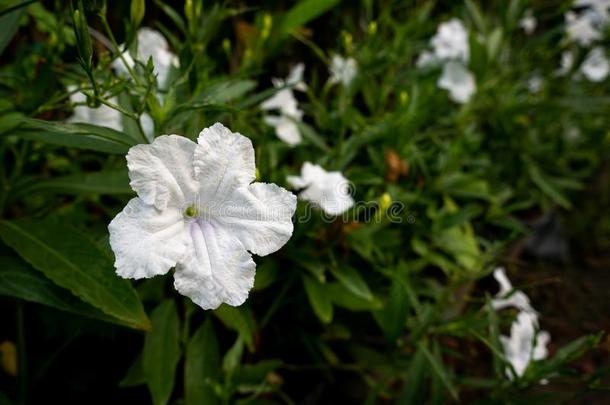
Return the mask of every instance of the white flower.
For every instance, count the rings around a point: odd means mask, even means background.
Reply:
[[[562,53],[561,57],[560,68],[554,73],[558,76],[563,76],[567,74],[572,70],[574,63],[574,54],[572,51],[568,50]]]
[[[492,309],[499,310],[509,307],[513,307],[526,312],[536,313],[531,304],[529,299],[526,294],[521,291],[514,291],[513,287],[506,274],[504,268],[499,267],[495,269],[493,274],[500,287],[499,291],[491,301]]]
[[[344,87],[348,87],[353,80],[357,74],[358,69],[356,60],[350,57],[348,58],[344,58],[339,55],[334,55],[331,59],[331,63],[329,69],[330,75],[329,82],[332,84],[342,83]]]
[[[566,30],[569,38],[582,46],[589,46],[592,42],[601,38],[601,34],[596,28],[594,23],[595,17],[593,13],[589,11],[585,12],[578,16],[575,12],[570,11],[565,14],[566,25],[567,24]]]
[[[446,63],[443,67],[442,75],[438,80],[437,85],[441,88],[448,90],[450,98],[457,103],[464,103],[468,102],[476,91],[476,85],[474,76],[461,62],[455,61],[451,61]]]
[[[264,122],[275,128],[276,136],[291,146],[295,146],[301,142],[302,138],[297,125],[295,121],[302,121],[303,112],[298,107],[298,102],[293,92],[293,88],[298,90],[305,91],[307,87],[303,80],[304,64],[300,63],[293,67],[285,81],[277,78],[272,79],[274,87],[282,89],[261,104],[262,110],[277,110],[280,115],[265,115],[263,118]]]
[[[550,340],[550,334],[545,331],[538,331],[538,319],[536,314],[524,311],[518,314],[516,319],[511,326],[510,336],[500,336],[500,339],[506,359],[509,361],[518,377],[522,376],[532,360],[540,360],[546,358],[548,354],[547,346]],[[512,380],[513,374],[507,369],[507,376]]]
[[[610,64],[606,56],[603,47],[598,46],[590,51],[582,64],[580,70],[588,80],[596,82],[602,81],[607,77],[610,72]]]
[[[294,189],[303,189],[299,194],[299,198],[313,203],[320,207],[324,212],[330,215],[339,215],[353,206],[354,201],[350,194],[350,188],[348,180],[338,171],[328,172],[318,165],[313,164],[309,162],[305,162],[301,169],[301,176],[288,176],[287,181]]]
[[[130,184],[137,194],[109,224],[110,244],[116,256],[115,266],[118,275],[127,278],[147,278],[167,273],[175,265],[174,287],[204,309],[213,309],[224,303],[235,306],[244,303],[254,282],[255,264],[249,252],[260,255],[267,255],[281,248],[292,235],[293,225],[291,219],[296,207],[296,196],[275,184],[253,183],[255,176],[254,150],[249,139],[217,123],[201,131],[197,143],[179,135],[162,135],[151,144],[133,146],[127,155]]]
[[[134,56],[145,65],[151,56],[154,67],[153,73],[157,75],[157,81],[159,88],[164,89],[169,85],[168,80],[172,67],[179,67],[178,57],[169,50],[169,44],[160,32],[146,27],[138,29],[137,36],[137,55]],[[116,58],[111,66],[121,74],[128,75],[128,70],[121,58]],[[130,69],[136,66],[132,56],[127,49],[123,53],[123,57]]]
[[[544,84],[544,80],[542,76],[540,74],[536,73],[527,80],[527,87],[529,92],[532,93],[538,93],[542,88]]]
[[[419,56],[416,62],[416,67],[420,68],[424,68],[431,67],[438,65],[440,61],[435,54],[429,51],[425,50]]]
[[[91,108],[86,105],[78,105],[74,107],[74,114],[66,121],[76,123],[88,123],[94,125],[106,127],[119,131],[123,130],[122,116],[120,112],[104,104],[100,104],[97,108]],[[69,85],[67,90],[74,93],[70,95],[70,101],[73,103],[86,103],[87,97],[83,92],[75,92],[78,87],[75,85]],[[118,104],[117,98],[112,96],[108,101],[114,104]]]
[[[524,31],[527,35],[531,35],[535,30],[537,25],[537,21],[533,14],[532,10],[530,9],[529,9],[525,11],[524,16],[520,19],[519,24],[519,25]]]
[[[577,0],[573,3],[575,7],[588,7],[593,14],[594,18],[599,21],[600,24],[604,24],[610,20],[610,0]]]
[[[434,53],[439,59],[444,60],[456,59],[467,62],[469,58],[469,46],[468,33],[462,22],[458,19],[454,18],[447,22],[440,24],[435,35],[431,40],[431,43],[434,50]]]

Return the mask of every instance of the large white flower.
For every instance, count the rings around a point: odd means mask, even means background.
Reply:
[[[510,336],[500,336],[500,339],[506,359],[509,361],[518,377],[522,376],[532,360],[540,360],[546,358],[548,354],[547,346],[550,340],[550,334],[545,331],[539,331],[537,314],[523,311],[518,314],[516,319],[511,326]],[[512,380],[513,376],[509,369],[507,374]]]
[[[167,41],[160,32],[146,27],[138,29],[137,36],[137,54],[132,56],[127,49],[122,55],[129,68],[133,68],[135,64],[133,57],[146,64],[148,59],[152,57],[154,68],[154,72],[157,76],[157,81],[159,88],[164,89],[169,85],[168,81],[172,67],[179,67],[178,57],[169,50],[169,45]],[[112,65],[120,74],[127,75],[128,69],[123,62],[122,58],[116,58]]]
[[[595,15],[590,11],[585,11],[579,15],[574,12],[570,11],[565,14],[566,26],[566,30],[569,38],[582,46],[589,46],[592,42],[601,38],[601,34],[595,25]]]
[[[130,184],[137,194],[109,225],[110,243],[116,257],[115,266],[118,275],[127,278],[146,278],[167,273],[174,266],[174,286],[182,294],[187,296],[204,309],[213,309],[224,303],[235,306],[244,303],[254,282],[255,264],[249,252],[260,255],[266,255],[276,251],[288,241],[293,231],[292,216],[296,207],[296,197],[290,192],[274,184],[252,183],[255,178],[254,150],[249,139],[217,123],[200,133],[197,143],[179,135],[162,135],[151,144],[138,145],[131,148],[127,156]]]
[[[339,55],[334,55],[331,59],[329,70],[330,76],[328,81],[332,84],[342,83],[344,87],[348,87],[356,76],[358,71],[357,63],[355,59],[351,57],[345,58]]]
[[[509,307],[513,307],[523,311],[534,313],[536,313],[532,306],[529,299],[526,294],[521,291],[515,291],[503,268],[500,267],[495,269],[493,274],[500,287],[499,291],[491,301],[492,308],[499,310]]]
[[[287,181],[294,189],[303,189],[299,194],[299,198],[313,203],[318,206],[326,213],[330,215],[339,215],[353,206],[354,201],[350,193],[350,186],[348,181],[339,171],[328,172],[318,165],[313,164],[309,162],[305,162],[301,169],[301,176],[288,176]]]
[[[596,82],[603,81],[607,77],[610,72],[610,64],[607,58],[603,47],[598,46],[591,50],[586,57],[580,68],[580,70],[588,80]]]
[[[275,87],[280,89],[273,96],[262,103],[260,107],[264,110],[274,110],[279,113],[275,115],[268,114],[262,118],[267,124],[275,128],[276,135],[283,141],[292,146],[299,144],[302,139],[296,121],[302,121],[303,112],[298,107],[298,102],[293,92],[293,88],[298,90],[305,91],[307,87],[303,80],[304,64],[300,63],[295,65],[285,80],[274,78],[272,81]]]
[[[457,103],[467,103],[476,91],[476,84],[474,76],[463,64],[462,62],[456,61],[448,61],[443,67],[442,75],[438,80],[437,85],[441,88],[446,89],[449,93],[450,98]]]
[[[97,108],[91,108],[86,105],[82,105],[82,103],[86,103],[87,97],[84,93],[75,90],[79,87],[75,85],[69,85],[67,89],[71,92],[70,99],[71,103],[79,103],[74,108],[74,114],[66,121],[77,123],[87,123],[110,128],[119,131],[123,130],[122,116],[120,112],[101,103]],[[117,104],[117,97],[113,97],[108,100],[113,104]]]
[[[468,33],[462,22],[458,19],[454,18],[444,23],[440,24],[435,35],[431,40],[432,47],[437,58],[444,60],[456,59],[467,62],[469,58],[469,46]]]

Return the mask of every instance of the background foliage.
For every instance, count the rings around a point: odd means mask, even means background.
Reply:
[[[0,157],[0,283],[4,372],[0,378],[0,403],[52,400],[106,404],[111,399],[164,403],[358,403],[539,402],[602,397],[607,390],[607,346],[599,332],[607,322],[583,328],[549,324],[553,342],[549,359],[533,363],[521,379],[508,380],[498,335],[506,333],[515,313],[491,311],[488,300],[498,289],[488,276],[497,265],[507,263],[521,285],[532,293],[544,327],[549,298],[539,293],[549,280],[586,278],[590,268],[605,268],[610,226],[604,209],[608,207],[608,82],[594,83],[554,75],[565,47],[563,16],[571,2],[494,1],[490,2],[376,1],[220,2],[189,0],[185,2],[92,0],[70,4],[60,1],[0,1]],[[297,223],[291,241],[275,255],[257,259],[256,285],[245,305],[204,312],[172,289],[171,275],[134,283],[115,276],[106,225],[131,196],[124,157],[129,147],[145,140],[137,119],[145,111],[153,117],[156,134],[177,133],[194,139],[202,128],[219,121],[253,139],[261,180],[286,185],[286,175],[297,173],[304,160],[341,172],[355,184],[355,200],[380,202],[384,193],[405,204],[400,223],[363,220],[383,205],[354,213],[352,221],[323,221],[318,211],[308,223]],[[442,20],[460,17],[470,30],[471,63],[478,89],[470,104],[453,104],[436,84],[438,70],[415,69],[415,61]],[[151,71],[144,62],[135,69],[138,81],[117,76],[108,66],[117,55],[112,42],[131,43],[140,24],[161,30],[181,60],[168,89],[156,89]],[[305,142],[294,149],[281,142],[263,121],[259,103],[274,93],[270,77],[283,77],[298,62],[304,62],[308,91],[299,97],[306,116],[299,126]],[[524,263],[519,247],[534,220],[549,212],[560,217],[573,243],[572,260],[559,273]],[[91,106],[118,96],[125,131],[65,122],[74,108],[66,86],[73,84],[90,94]],[[329,59],[334,54],[353,56],[358,62],[359,74],[350,87],[327,85]],[[539,20],[535,35],[527,36],[517,23],[528,7]],[[540,89],[532,92],[527,82],[535,75],[544,78]],[[587,290],[583,294],[594,300],[604,296]],[[153,94],[158,90],[166,100],[161,106]],[[597,279],[607,292],[607,275]]]

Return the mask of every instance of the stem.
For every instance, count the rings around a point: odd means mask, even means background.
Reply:
[[[131,66],[127,62],[111,30],[106,17],[105,14],[99,14],[102,24],[104,30],[108,36],[108,37],[119,57],[122,61],[128,71],[130,75],[136,83],[136,84],[141,85]]]
[[[27,378],[25,340],[24,310],[22,301],[18,301],[17,304],[16,318],[17,326],[16,324],[17,332],[18,367],[19,383],[19,403],[23,405],[26,403],[27,391]]]

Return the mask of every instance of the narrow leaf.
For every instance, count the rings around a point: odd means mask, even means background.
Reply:
[[[184,384],[185,382],[185,401],[186,405],[208,404],[214,404],[219,402],[219,400],[214,392],[211,382],[220,380],[222,374],[221,365],[220,350],[211,319],[209,317],[190,339],[186,351]]]

